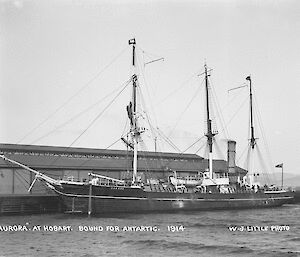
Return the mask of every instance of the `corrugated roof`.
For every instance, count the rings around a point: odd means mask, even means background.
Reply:
[[[86,148],[65,147],[57,146],[31,145],[15,144],[0,144],[0,151],[7,152],[20,152],[18,151],[25,152],[44,153],[46,152],[56,154],[69,154],[90,155],[113,156],[127,156],[127,150],[110,150],[106,149]],[[151,158],[152,157],[171,158],[175,158],[180,159],[178,158],[189,159],[205,159],[195,154],[182,154],[166,152],[153,152],[141,151],[140,154],[142,156]]]
[[[127,165],[129,165],[131,161],[124,158],[83,158],[51,156],[38,155],[16,154],[6,154],[7,157],[33,168],[40,169],[66,169],[89,170],[126,170]],[[198,164],[202,162],[183,161],[176,161],[172,159],[163,159],[159,160],[149,159],[140,159],[138,162],[138,169],[160,170],[167,169],[167,167],[171,169],[190,170],[192,171],[200,168]],[[7,167],[8,163],[2,159],[0,159],[0,167]]]

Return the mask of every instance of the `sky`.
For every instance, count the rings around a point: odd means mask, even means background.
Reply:
[[[139,84],[145,104],[140,118],[147,126],[148,115],[152,126],[171,139],[181,153],[205,134],[205,110],[203,74],[205,62],[211,71],[209,79],[218,101],[214,109],[215,121],[219,134],[217,138],[220,144],[215,151],[215,158],[226,158],[226,138],[237,140],[237,161],[242,167],[248,142],[249,110],[249,86],[228,92],[229,89],[246,85],[246,76],[251,75],[255,97],[255,134],[259,148],[264,154],[270,167],[282,162],[287,173],[299,174],[298,158],[300,154],[300,120],[298,114],[300,107],[300,5],[299,1],[206,1],[202,0],[178,1],[157,0],[153,1],[114,1],[76,0],[70,1],[0,0],[0,143],[50,145],[98,148],[125,149],[124,144],[119,140],[126,130],[126,107],[131,95],[131,89],[129,85],[114,99],[132,75],[131,60],[132,49],[128,44],[129,39],[136,38],[139,69]],[[144,136],[143,150],[154,150],[154,136],[150,127]],[[203,140],[190,147],[187,152],[206,156],[202,150]],[[158,150],[176,152],[163,139],[157,138]],[[164,60],[146,64],[146,63],[160,58]],[[225,126],[228,134],[223,133]]]

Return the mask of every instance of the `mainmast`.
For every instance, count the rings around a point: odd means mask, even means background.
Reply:
[[[255,135],[254,137],[254,132],[253,115],[253,108],[252,91],[252,84],[251,77],[249,76],[245,79],[248,80],[250,83],[250,120],[251,132],[250,145],[252,149],[254,149],[256,142]]]
[[[133,159],[133,174],[132,183],[134,184],[136,183],[137,173],[137,160],[138,142],[138,138],[140,134],[137,124],[137,107],[136,99],[137,81],[137,77],[135,67],[136,69],[135,50],[135,46],[136,42],[134,37],[134,39],[129,40],[129,45],[132,45],[133,49],[132,60],[132,65],[134,69],[134,73],[132,76],[132,83],[133,87],[132,98],[132,102],[127,106],[127,110],[130,121],[131,129],[133,144],[133,150],[134,154]]]
[[[205,136],[207,137],[208,144],[209,150],[209,178],[212,179],[213,179],[213,169],[212,165],[213,161],[212,151],[213,141],[213,137],[217,134],[216,132],[212,132],[212,121],[210,117],[209,100],[209,94],[208,73],[206,64],[204,65],[205,69],[205,79],[206,97],[206,103],[207,121],[207,132]]]

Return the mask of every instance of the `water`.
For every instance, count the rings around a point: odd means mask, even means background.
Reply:
[[[7,230],[9,225],[20,225],[26,227],[28,231],[22,227],[23,231],[0,231],[0,257],[7,256],[73,256],[83,257],[106,256],[245,256],[300,256],[300,205],[286,205],[279,208],[230,211],[214,211],[168,214],[129,214],[110,217],[97,217],[77,216],[64,214],[20,216],[0,217],[0,227]],[[157,230],[159,231],[123,231],[124,227],[135,226],[140,229]],[[86,232],[79,229],[85,226],[89,226],[103,231]],[[58,229],[72,229],[72,231],[44,231],[48,229],[55,229],[54,225]],[[235,231],[230,231],[229,227],[238,229]],[[281,228],[286,231],[275,231]],[[179,231],[172,232],[172,228]],[[114,229],[120,231],[110,231]],[[280,225],[283,227],[274,227]]]

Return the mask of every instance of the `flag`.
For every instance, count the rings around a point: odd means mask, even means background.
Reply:
[[[131,39],[128,41],[129,45],[132,44],[136,44],[135,38],[134,38],[132,39]]]
[[[274,167],[278,168],[282,168],[283,167],[283,163],[277,165]]]

